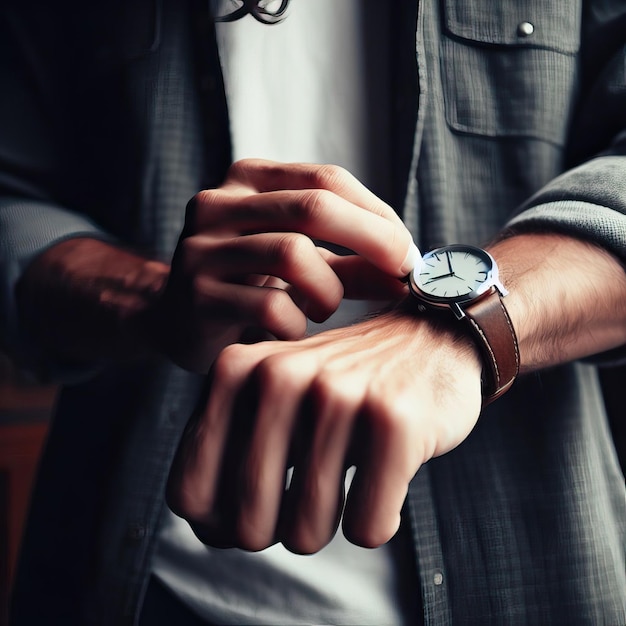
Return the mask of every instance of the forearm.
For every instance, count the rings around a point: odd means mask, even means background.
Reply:
[[[521,372],[526,372],[592,355],[626,344],[626,272],[616,257],[596,245],[571,237],[555,234],[521,234],[501,241],[491,247],[490,251],[498,263],[502,279],[510,293],[504,300],[519,340]]]
[[[90,362],[113,358],[129,358],[152,350],[146,319],[151,308],[165,286],[170,266],[142,257],[97,239],[85,238],[73,238],[55,245],[37,257],[24,273],[17,286],[18,312],[25,328],[52,358],[64,362],[86,361]]]
[[[524,373],[595,355],[626,345],[626,272],[618,257],[605,249],[581,239],[555,233],[521,233],[500,239],[487,248],[497,261],[501,280],[509,294],[502,301],[509,314],[519,347],[519,372]],[[383,316],[392,334],[404,334],[407,344],[412,341],[415,329],[405,323],[410,320],[416,326],[431,323],[432,314],[426,317],[418,313],[413,296],[409,296],[402,304]],[[450,342],[450,338],[441,333],[441,328],[463,335],[469,340],[473,337],[468,325],[459,324],[452,315],[436,314],[442,326],[434,332],[440,335],[438,343]]]

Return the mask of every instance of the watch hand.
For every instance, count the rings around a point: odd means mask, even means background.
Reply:
[[[449,277],[454,276],[453,272],[450,273],[438,276],[431,278],[424,283],[425,285],[438,280]]]
[[[451,260],[450,252],[448,251],[446,251],[446,256],[449,269],[449,271],[452,275],[454,272],[454,271],[452,267]]]

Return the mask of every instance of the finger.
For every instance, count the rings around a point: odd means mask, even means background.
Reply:
[[[276,529],[285,490],[286,475],[294,425],[299,412],[302,397],[316,366],[301,357],[293,360],[288,352],[270,356],[262,361],[255,371],[255,379],[260,393],[254,428],[242,467],[239,494],[239,508],[236,525],[238,546],[250,550],[261,550],[275,543],[277,535]]]
[[[362,438],[358,455],[357,469],[348,495],[343,521],[343,530],[347,539],[357,545],[370,548],[378,547],[391,539],[399,529],[401,509],[408,491],[409,483],[419,467],[412,440],[403,426],[404,418],[398,414],[394,415],[387,413],[383,418],[379,409],[371,413],[371,406],[362,417],[366,433]]]
[[[363,212],[372,214],[396,226],[400,234],[393,237],[399,248],[398,254],[400,261],[390,260],[391,273],[401,276],[407,274],[412,268],[414,263],[411,237],[399,217],[391,207],[375,195],[346,170],[337,166],[300,163],[283,163],[253,159],[246,159],[233,164],[230,169],[226,182],[220,189],[201,192],[188,205],[186,224],[192,224],[196,231],[203,229],[220,208],[224,208],[226,197],[238,204],[251,195],[263,195],[274,192],[302,191],[306,190],[312,193],[327,191],[332,196],[340,197]],[[225,216],[220,216],[215,224],[230,225],[228,218],[232,215],[229,210]],[[325,239],[339,245],[345,245],[331,237]],[[382,265],[386,264],[385,259],[381,259]]]
[[[208,391],[201,401],[180,442],[170,473],[167,489],[167,501],[174,513],[207,529],[219,527],[219,519],[215,517],[214,505],[216,500],[226,444],[236,399],[256,362],[255,351],[250,351],[249,347],[234,344],[225,349],[216,361],[209,380]]]
[[[358,255],[341,256],[321,248],[320,254],[338,277],[344,287],[344,298],[368,300],[396,300],[407,295],[407,289],[406,284],[397,278],[383,272]]]
[[[414,247],[409,231],[396,220],[390,220],[378,213],[370,212],[332,192],[324,189],[307,189],[292,191],[278,191],[250,195],[244,198],[234,198],[223,190],[205,192],[202,201],[211,207],[205,211],[201,227],[204,232],[213,232],[228,236],[266,232],[298,232],[318,240],[330,242],[358,253],[384,272],[399,277],[405,276],[411,268],[407,267]]]
[[[320,253],[310,238],[298,233],[264,233],[223,240],[216,240],[210,237],[196,236],[187,246],[186,252],[196,273],[201,271],[231,281],[248,282],[250,274],[274,276],[289,284],[300,294],[299,299],[308,303],[306,313],[315,321],[323,321],[336,310],[343,296],[343,287],[341,282]]]
[[[206,402],[189,432],[194,432],[191,440],[181,442],[171,472],[167,491],[168,503],[174,512],[188,520],[194,532],[204,543],[217,547],[242,547],[248,549],[256,549],[254,541],[240,536],[237,525],[243,485],[242,479],[255,422],[258,391],[258,380],[251,374],[257,365],[281,343],[265,342],[251,346],[234,345],[224,350],[215,364],[208,390]],[[284,488],[284,469],[281,484]]]
[[[268,288],[281,289],[286,291],[290,289],[290,285],[285,281],[281,279],[271,275],[267,276],[262,275],[257,277],[257,280],[255,281],[253,276],[250,276],[250,279],[255,282],[246,284],[256,284],[256,286],[260,286]]]
[[[258,159],[244,159],[232,165],[225,184],[234,188],[242,186],[253,189],[260,193],[284,190],[324,189],[331,191],[365,210],[379,215],[402,226],[402,221],[394,210],[345,169],[339,166],[327,164],[297,163],[287,163]]]
[[[328,372],[317,376],[306,399],[310,404],[310,409],[307,413],[309,423],[306,428],[308,444],[306,454],[296,462],[290,488],[286,500],[286,510],[281,529],[281,541],[292,552],[307,554],[315,553],[329,543],[337,529],[343,507],[347,452],[350,444],[353,427],[363,396],[360,386],[348,376]]]
[[[209,335],[205,338],[199,337],[200,341],[205,340],[210,341],[214,322],[263,328],[280,340],[291,340],[303,337],[306,331],[307,319],[305,315],[288,292],[282,289],[223,283],[211,277],[202,276],[195,280],[195,305],[198,312],[200,326],[205,325],[205,330],[200,332]]]
[[[184,341],[195,346],[195,352],[190,356],[182,351],[177,352],[176,345],[170,349],[173,360],[191,371],[206,373],[215,359],[217,352],[214,347],[216,333],[221,332],[225,323],[232,330],[224,341],[223,346],[234,343],[254,344],[274,339],[289,341],[303,338],[307,331],[306,303],[292,287],[275,278],[266,278],[260,286],[229,285],[206,278],[196,280],[195,319],[185,330]]]

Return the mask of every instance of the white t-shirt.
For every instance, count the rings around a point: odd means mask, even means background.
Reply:
[[[380,194],[389,183],[385,122],[388,114],[386,80],[388,45],[387,13],[393,4],[381,2],[378,15],[364,15],[365,4],[360,0],[292,0],[287,18],[278,25],[260,25],[250,15],[236,22],[218,25],[218,39],[230,114],[234,158],[257,157],[286,161],[326,162],[342,165]],[[214,624],[358,624],[362,626],[402,625],[415,621],[413,594],[420,593],[410,577],[412,556],[409,544],[400,535],[382,548],[368,550],[349,544],[340,531],[328,546],[313,556],[294,555],[278,544],[259,553],[208,548],[197,539],[186,522],[170,513],[163,529],[153,571],[190,609]],[[332,325],[344,325],[370,308],[366,302],[346,302],[328,324],[310,326],[311,333]],[[377,24],[378,42],[367,41],[378,49],[365,51],[364,31],[366,20]]]

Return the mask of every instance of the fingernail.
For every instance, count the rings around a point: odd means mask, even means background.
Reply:
[[[417,266],[421,264],[422,256],[420,250],[412,240],[407,254],[402,264],[401,269],[402,275],[404,276],[408,274]]]

